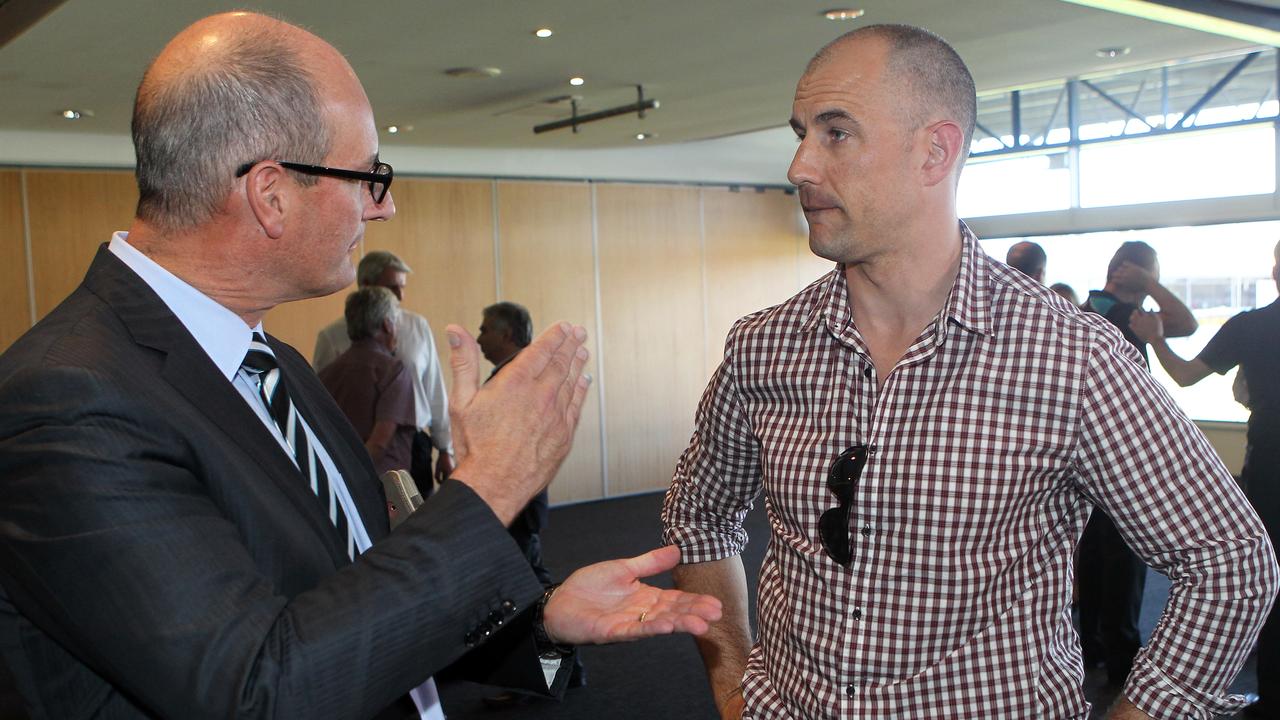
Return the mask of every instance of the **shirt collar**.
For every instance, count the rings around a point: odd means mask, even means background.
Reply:
[[[990,334],[992,327],[989,304],[991,295],[989,287],[989,259],[979,244],[976,237],[964,222],[960,221],[962,251],[958,275],[939,315],[939,319],[951,321],[972,332],[982,335]],[[846,329],[852,329],[853,321],[849,305],[848,289],[844,264],[837,264],[834,270],[828,275],[816,302],[801,327],[801,331],[811,331],[823,325],[836,337],[841,337]],[[939,344],[945,339],[944,327],[938,327],[937,335]]]
[[[236,314],[173,274],[128,243],[126,231],[113,233],[108,249],[142,279],[160,298],[228,380],[232,380],[238,371],[248,350],[253,332],[263,332],[261,323],[251,328]]]

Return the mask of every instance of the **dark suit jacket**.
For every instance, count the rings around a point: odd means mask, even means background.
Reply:
[[[363,446],[300,354],[270,338],[291,395],[341,471],[375,546],[353,564],[321,507],[268,430],[151,289],[103,247],[79,288],[0,358],[0,647],[35,717],[358,718],[403,716],[406,692],[477,645],[494,656],[472,666],[506,675],[488,682],[545,688],[529,632],[495,630],[528,622],[527,610],[543,591],[507,532],[483,502],[462,483],[449,482],[421,509],[390,535],[383,495]]]

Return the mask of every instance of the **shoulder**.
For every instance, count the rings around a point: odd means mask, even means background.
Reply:
[[[345,339],[346,335],[346,323],[345,318],[340,317],[324,327],[318,332],[318,337],[325,339],[332,339],[339,336]]]
[[[1018,271],[987,258],[987,278],[994,332],[1002,340],[1024,346],[1029,345],[1056,348],[1056,352],[1078,354],[1083,360],[1092,352],[1099,349],[1137,356],[1136,352],[1114,325],[1104,317],[1071,304],[1046,286]]]
[[[782,303],[759,310],[737,320],[730,330],[726,343],[726,351],[731,347],[740,347],[780,342],[787,336],[799,331],[814,318],[832,282],[836,280],[834,276],[838,270],[834,269],[816,279],[800,291]]]

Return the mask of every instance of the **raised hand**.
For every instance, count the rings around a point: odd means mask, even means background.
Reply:
[[[583,346],[587,334],[583,328],[562,321],[543,332],[495,377],[481,388],[479,370],[480,349],[471,335],[457,325],[447,326],[454,383],[450,399],[451,432],[458,461],[452,477],[470,486],[493,510],[504,524],[508,524],[532,497],[547,486],[570,449],[589,382],[582,372],[589,354]]]
[[[544,611],[544,626],[549,636],[557,642],[569,644],[594,644],[627,641],[676,632],[684,632],[700,635],[706,632],[710,623],[721,617],[721,602],[714,597],[658,588],[641,583],[639,579],[669,570],[679,562],[681,552],[672,544],[637,557],[607,561],[587,566],[573,573],[553,594]]]
[[[1130,329],[1141,340],[1148,343],[1155,343],[1164,339],[1163,321],[1159,313],[1134,310],[1130,317]]]
[[[1139,291],[1149,294],[1158,283],[1154,275],[1144,268],[1130,261],[1124,261],[1111,274],[1108,280],[1119,286],[1134,291]]]

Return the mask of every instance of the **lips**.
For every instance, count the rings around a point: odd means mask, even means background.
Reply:
[[[840,205],[831,198],[817,197],[801,193],[801,202],[802,210],[806,213],[818,212],[826,210],[838,209]]]

